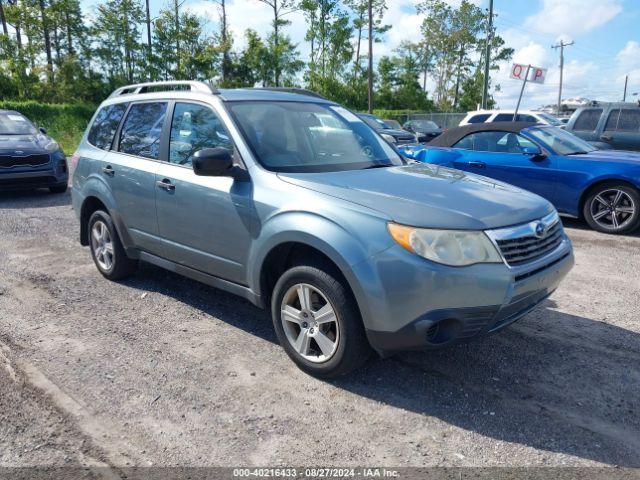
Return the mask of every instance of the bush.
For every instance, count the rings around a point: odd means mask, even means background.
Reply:
[[[48,104],[32,101],[17,102],[13,101],[0,101],[0,109],[14,110],[20,112],[38,126],[46,129],[48,135],[55,139],[61,146],[66,154],[70,155],[75,151],[90,120],[96,108],[92,105],[82,104]]]

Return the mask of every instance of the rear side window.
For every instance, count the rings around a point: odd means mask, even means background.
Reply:
[[[127,108],[128,103],[109,105],[99,110],[89,132],[88,137],[89,143],[101,149],[107,150],[110,148],[118,126]]]
[[[490,116],[490,114],[479,114],[473,116],[468,119],[468,123],[482,123],[486,121]]]
[[[602,115],[603,109],[590,109],[588,110],[584,110],[579,116],[574,124],[573,129],[577,131],[595,131],[596,128],[601,115]]]
[[[120,152],[152,159],[159,159],[160,140],[167,107],[166,103],[150,103],[133,104],[131,107],[123,125],[120,137],[119,148]]]

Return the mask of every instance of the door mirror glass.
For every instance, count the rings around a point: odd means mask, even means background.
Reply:
[[[42,126],[41,128],[40,126],[39,131],[44,135],[48,134],[47,133],[46,128],[45,130]]]
[[[231,176],[231,171],[233,167],[233,158],[230,150],[223,147],[217,147],[213,148],[208,148],[200,150],[194,153],[192,159],[192,164],[195,174],[199,176]]]

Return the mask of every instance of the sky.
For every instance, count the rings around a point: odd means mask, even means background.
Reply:
[[[527,85],[520,108],[533,108],[556,103],[559,83],[559,52],[550,47],[560,41],[575,41],[574,45],[565,48],[565,60],[563,98],[582,97],[601,100],[620,101],[623,95],[625,75],[629,76],[627,100],[640,98],[640,0],[494,0],[495,24],[498,32],[515,51],[513,61],[548,69],[545,85]],[[374,58],[391,54],[403,40],[418,41],[423,17],[415,11],[416,0],[387,0],[388,9],[384,21],[392,26],[382,43],[374,45]],[[242,47],[243,32],[249,27],[263,34],[270,31],[270,8],[256,0],[227,0],[229,4],[227,8],[230,27],[234,33],[236,47]],[[500,66],[500,72],[492,72],[492,83],[501,87],[494,95],[500,108],[514,108],[521,88],[521,82],[509,78],[511,62]],[[304,39],[307,26],[300,12],[288,16],[292,24],[285,28],[304,58],[308,58],[309,48]],[[185,0],[184,6],[207,21],[208,28],[217,28],[218,16],[215,4],[208,0]],[[169,0],[151,0],[152,16]],[[83,5],[89,14],[100,0],[84,0]],[[487,9],[489,0],[472,0],[481,7]],[[456,5],[461,0],[446,0],[449,4]]]

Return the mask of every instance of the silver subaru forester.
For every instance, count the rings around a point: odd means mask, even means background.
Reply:
[[[573,264],[572,246],[551,203],[533,194],[483,177],[428,164],[411,164],[361,119],[343,107],[307,91],[291,89],[251,89],[217,90],[201,82],[166,82],[120,87],[99,107],[73,159],[73,204],[81,225],[80,243],[88,245],[99,272],[110,280],[122,279],[133,273],[142,260],[242,296],[258,306],[270,308],[278,339],[289,356],[304,370],[321,378],[344,374],[363,364],[374,350],[383,355],[405,349],[441,347],[500,330],[526,314],[554,291]]]

